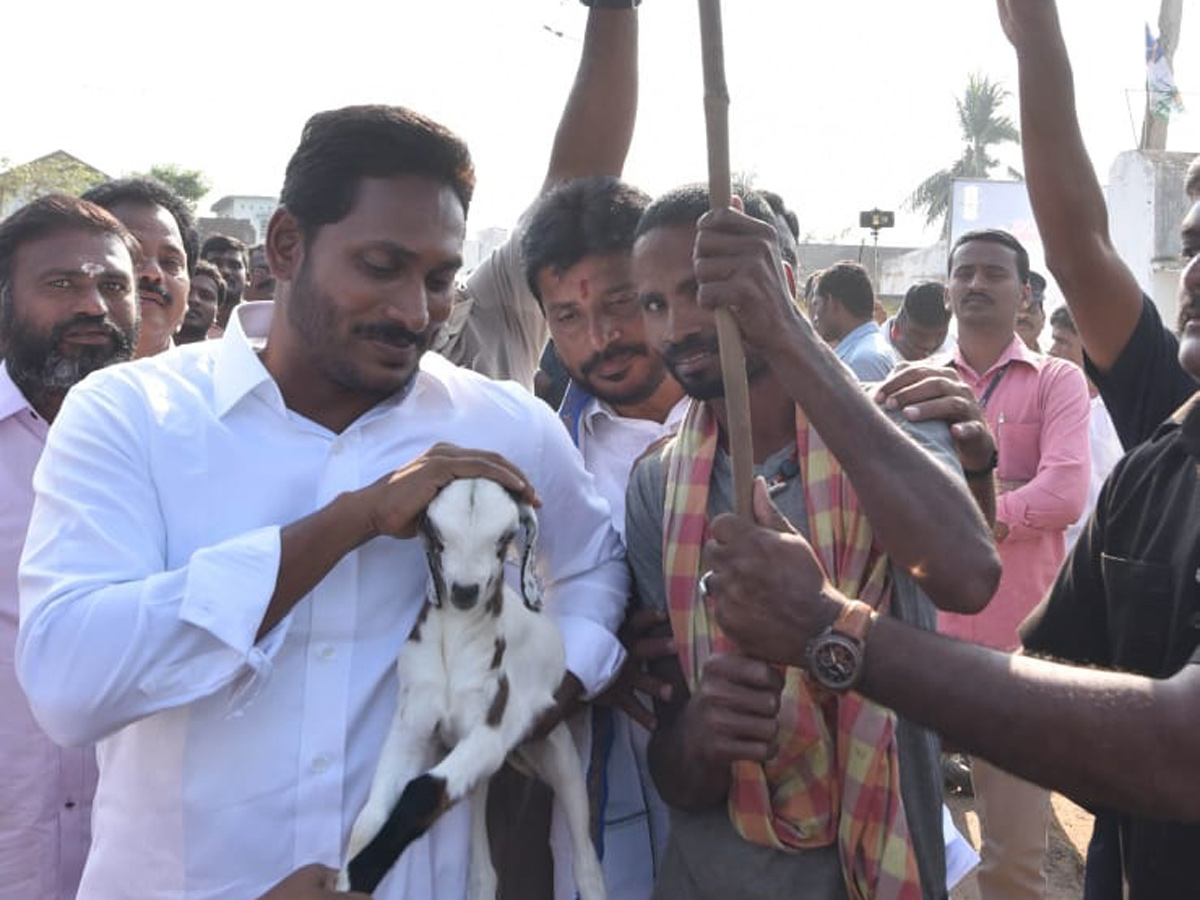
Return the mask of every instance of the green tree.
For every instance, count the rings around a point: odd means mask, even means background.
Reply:
[[[958,121],[964,144],[960,157],[949,167],[933,173],[918,186],[904,204],[913,211],[924,210],[927,224],[933,225],[941,221],[943,235],[948,234],[949,224],[948,214],[952,197],[953,180],[957,178],[987,179],[1000,162],[988,153],[993,145],[1021,142],[1019,132],[1010,117],[1000,114],[1000,107],[1011,95],[1003,86],[982,75],[971,74],[963,97],[956,99]],[[1020,173],[1008,168],[1008,176],[1021,179]]]
[[[0,210],[9,205],[20,205],[48,193],[62,193],[77,195],[106,180],[105,174],[60,150],[25,164],[11,166],[7,159],[0,158]]]
[[[211,183],[202,171],[193,169],[185,169],[174,163],[153,165],[146,173],[135,173],[135,177],[150,177],[162,182],[186,201],[194,212],[198,200],[207,194],[211,187]]]

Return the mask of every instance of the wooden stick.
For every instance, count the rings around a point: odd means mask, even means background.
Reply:
[[[728,309],[718,308],[715,313],[719,342],[733,480],[734,510],[739,515],[752,520],[753,454],[748,384],[743,344],[735,321]],[[728,118],[729,96],[725,75],[720,0],[699,0],[705,95],[710,203],[712,209],[724,209],[730,207],[731,185]]]

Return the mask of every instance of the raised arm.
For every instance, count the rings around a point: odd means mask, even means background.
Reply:
[[[1133,333],[1142,311],[1142,289],[1111,243],[1104,197],[1083,141],[1076,113],[1072,72],[1054,0],[997,0],[1002,27],[1017,52],[1022,140],[1027,187],[1038,229],[1043,241],[1047,265],[1064,294],[1089,358],[1102,373],[1112,367]]]
[[[576,78],[558,126],[542,192],[562,181],[588,175],[621,175],[632,139],[637,107],[638,75],[638,13],[631,3],[628,8],[608,8],[590,4],[590,9]]]

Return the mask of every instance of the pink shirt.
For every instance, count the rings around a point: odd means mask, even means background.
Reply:
[[[1088,431],[1090,400],[1083,373],[1072,363],[1030,352],[1017,337],[991,368],[977,374],[956,350],[953,363],[980,401],[1002,369],[983,412],[999,448],[997,517],[1010,531],[998,544],[1003,570],[1000,585],[985,611],[972,617],[939,612],[939,630],[962,639],[1008,651],[1020,646],[1017,628],[1051,585],[1065,556],[1064,530],[1080,516],[1086,500],[1090,467]]]
[[[37,725],[14,673],[14,654],[18,624],[18,564],[33,504],[32,476],[46,439],[48,423],[34,412],[0,362],[0,900],[70,900],[75,896],[90,841],[91,802],[98,776],[93,748],[62,748],[52,743]]]

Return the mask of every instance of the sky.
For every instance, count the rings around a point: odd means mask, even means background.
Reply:
[[[347,0],[317,5],[262,0],[185,4],[125,0],[120,9],[90,0],[61,0],[55,3],[25,2],[6,12],[6,35],[0,65],[0,158],[16,163],[62,148],[114,176],[170,162],[205,171],[214,187],[199,209],[226,194],[275,195],[305,119],[315,111],[353,103],[384,102],[409,106],[445,123],[469,141],[479,178],[468,229],[512,225],[540,186],[557,121],[574,75],[586,11],[574,0],[400,0]],[[882,245],[921,245],[937,238],[903,202],[924,177],[954,161],[961,149],[954,103],[975,71],[1016,90],[1016,59],[999,26],[994,0],[728,0],[723,4],[733,169],[780,193],[800,217],[802,231],[814,239],[859,243],[858,212],[876,206],[897,211],[897,228],[880,236]],[[695,0],[644,0],[641,10],[640,116],[624,177],[653,194],[706,177],[698,17]],[[1144,100],[1143,25],[1155,25],[1160,0],[1060,0],[1059,7],[1075,71],[1080,120],[1089,151],[1103,183],[1115,155],[1136,146]],[[1200,0],[1186,0],[1175,76],[1190,110],[1172,120],[1168,149],[1200,152],[1200,26]],[[999,153],[1004,163],[1022,168],[1018,148]],[[1015,96],[1004,111],[1018,117]]]

